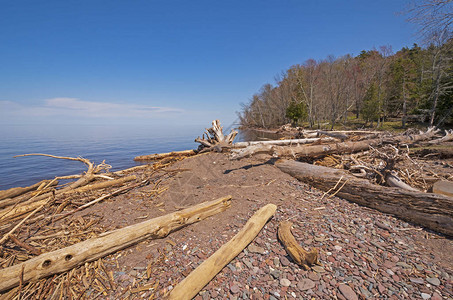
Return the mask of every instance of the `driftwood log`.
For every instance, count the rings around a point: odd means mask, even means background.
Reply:
[[[306,157],[314,157],[338,153],[353,153],[366,150],[371,146],[375,146],[386,143],[387,144],[411,144],[422,141],[431,139],[438,131],[433,128],[429,128],[425,133],[421,133],[417,135],[403,135],[385,138],[380,138],[358,141],[350,141],[317,145],[277,146],[279,145],[254,145],[241,149],[232,149],[232,153],[230,157],[233,159],[240,159],[254,154],[263,153],[271,154],[275,157],[291,157],[295,158]]]
[[[51,180],[44,180],[37,183],[27,187],[17,187],[6,190],[4,190],[0,191],[0,200],[3,200],[9,198],[13,198],[34,190],[38,190],[51,182]],[[55,182],[51,184],[56,186],[57,182],[56,182]]]
[[[149,238],[161,238],[166,236],[173,231],[177,230],[187,225],[197,222],[215,214],[222,212],[231,206],[231,196],[227,196],[219,199],[199,204],[183,210],[152,219],[147,221],[102,234],[99,237],[87,240],[62,249],[43,254],[22,263],[0,270],[0,292],[4,291],[19,285],[20,282],[25,283],[32,280],[37,280],[53,274],[64,272],[87,262],[93,261]]]
[[[418,224],[435,231],[451,236],[453,236],[453,198],[447,196],[430,193],[415,192],[398,188],[386,187],[374,184],[365,179],[358,178],[350,174],[346,171],[294,161],[284,160],[278,160],[275,165],[281,170],[289,174],[298,179],[324,191],[332,191],[336,186],[340,187],[334,191],[337,196],[351,201],[380,211],[386,213],[392,214],[404,220]]]
[[[299,244],[294,237],[291,232],[292,223],[288,221],[283,221],[279,223],[278,232],[278,238],[282,243],[287,252],[294,261],[295,262],[306,270],[308,270],[312,265],[319,264],[318,257],[318,252],[315,248],[309,252],[305,251]]]
[[[134,161],[140,161],[157,160],[169,157],[180,157],[191,156],[196,154],[198,153],[194,150],[185,150],[181,151],[176,151],[165,153],[161,153],[148,155],[138,156],[134,158]]]
[[[326,137],[328,138],[315,138],[293,139],[276,140],[262,141],[258,141],[238,142],[233,144],[231,148],[244,148],[249,146],[260,145],[291,145],[306,144],[318,142],[324,142],[333,141],[336,139],[331,137]]]
[[[206,133],[203,133],[202,138],[198,137],[194,141],[200,143],[199,151],[204,152],[213,150],[217,152],[222,152],[223,148],[229,148],[238,133],[237,131],[233,130],[226,136],[223,133],[223,128],[220,124],[220,120],[212,120],[212,127],[206,129]]]
[[[207,259],[194,270],[173,289],[169,294],[168,299],[191,299],[197,295],[200,290],[214,278],[217,273],[218,273],[248,245],[258,234],[267,221],[274,215],[277,208],[275,204],[268,204],[260,209],[252,216],[241,230],[229,241]]]

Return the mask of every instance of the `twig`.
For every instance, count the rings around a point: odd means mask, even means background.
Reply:
[[[338,185],[341,181],[343,177],[343,174],[333,188],[330,189],[326,192],[325,192],[321,198],[321,200],[329,193],[333,190],[335,190]]]

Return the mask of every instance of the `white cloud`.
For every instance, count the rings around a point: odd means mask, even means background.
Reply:
[[[85,101],[75,98],[53,98],[42,101],[39,105],[24,105],[20,103],[9,101],[0,101],[0,116],[17,117],[23,118],[30,117],[52,117],[87,118],[94,118],[98,119],[107,118],[150,118],[172,116],[182,114],[184,110],[176,108],[153,106],[136,104],[103,102]]]

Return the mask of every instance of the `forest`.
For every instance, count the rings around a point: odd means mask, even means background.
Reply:
[[[387,121],[398,122],[398,127],[405,128],[409,122],[425,123],[431,126],[450,126],[453,122],[453,52],[453,39],[447,34],[424,47],[415,44],[410,48],[405,47],[395,53],[389,45],[370,50],[363,50],[357,57],[349,54],[336,58],[331,56],[319,61],[309,59],[300,64],[295,64],[277,76],[275,84],[264,84],[258,92],[254,94],[248,103],[242,105],[242,111],[238,113],[241,126],[248,128],[273,128],[289,123],[295,126],[332,129],[338,125],[353,125],[357,127],[371,127],[382,128]]]

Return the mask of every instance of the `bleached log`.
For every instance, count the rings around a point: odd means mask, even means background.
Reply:
[[[382,139],[373,139],[358,141],[354,141],[316,145],[279,146],[277,145],[253,145],[244,149],[232,150],[230,157],[232,159],[240,159],[254,154],[265,153],[272,155],[275,157],[291,157],[295,158],[304,157],[314,157],[327,155],[337,153],[343,153],[341,154],[352,153],[367,150],[370,146],[374,146],[385,143],[392,144],[411,144],[432,138],[438,131],[431,128],[427,132],[417,135],[403,135]]]
[[[41,186],[45,185],[51,182],[51,180],[44,180],[27,187],[17,187],[6,190],[0,191],[0,200],[3,200],[9,198],[13,198],[24,194],[30,191],[36,190],[37,189]],[[55,182],[51,185],[55,185],[59,182]]]
[[[453,141],[453,129],[451,130],[445,130],[445,136],[441,138],[435,140],[429,141],[426,143],[433,144],[438,144],[450,141]]]
[[[83,186],[68,192],[67,193],[81,192],[92,191],[109,187],[117,185],[120,185],[127,182],[132,181],[136,179],[136,175],[130,175],[132,176],[128,176],[122,177],[118,179],[110,180],[99,182],[92,184]]]
[[[336,139],[329,137],[325,138],[315,138],[293,139],[275,140],[263,141],[259,141],[239,142],[232,144],[232,148],[242,148],[254,145],[293,145],[306,144],[318,142],[324,142],[333,141]]]
[[[173,289],[169,294],[168,299],[191,299],[196,296],[201,289],[207,284],[233,259],[255,238],[267,222],[275,213],[277,206],[273,204],[268,204],[260,209],[252,216],[241,230],[229,241],[207,259],[194,270]]]
[[[175,151],[166,153],[162,153],[149,155],[138,156],[134,158],[134,161],[156,160],[168,157],[191,156],[196,154],[198,153],[194,150],[185,150],[181,151]]]
[[[227,196],[219,199],[199,204],[183,210],[152,219],[147,221],[119,229],[103,234],[98,237],[81,242],[68,247],[44,254],[8,268],[0,269],[0,292],[13,288],[19,284],[21,272],[23,267],[23,283],[42,278],[69,270],[86,262],[93,261],[149,238],[163,238],[172,232],[190,224],[197,222],[215,214],[222,212],[231,206],[231,196]]]
[[[394,175],[390,174],[388,174],[385,179],[387,184],[391,187],[396,187],[411,191],[416,192],[421,192],[421,191],[407,184],[398,177]]]
[[[306,270],[307,270],[313,265],[318,264],[318,252],[315,248],[309,252],[305,251],[297,242],[291,232],[292,223],[288,221],[281,221],[278,227],[278,238],[282,243],[287,252],[294,261],[295,262]]]
[[[324,191],[331,191],[339,197],[380,211],[386,213],[392,214],[404,220],[418,224],[438,232],[453,236],[453,198],[447,196],[430,193],[416,192],[393,187],[386,187],[374,184],[365,179],[357,178],[346,171],[342,170],[308,164],[295,161],[281,160],[276,162],[276,166],[282,171],[291,175],[299,180],[309,184]]]

